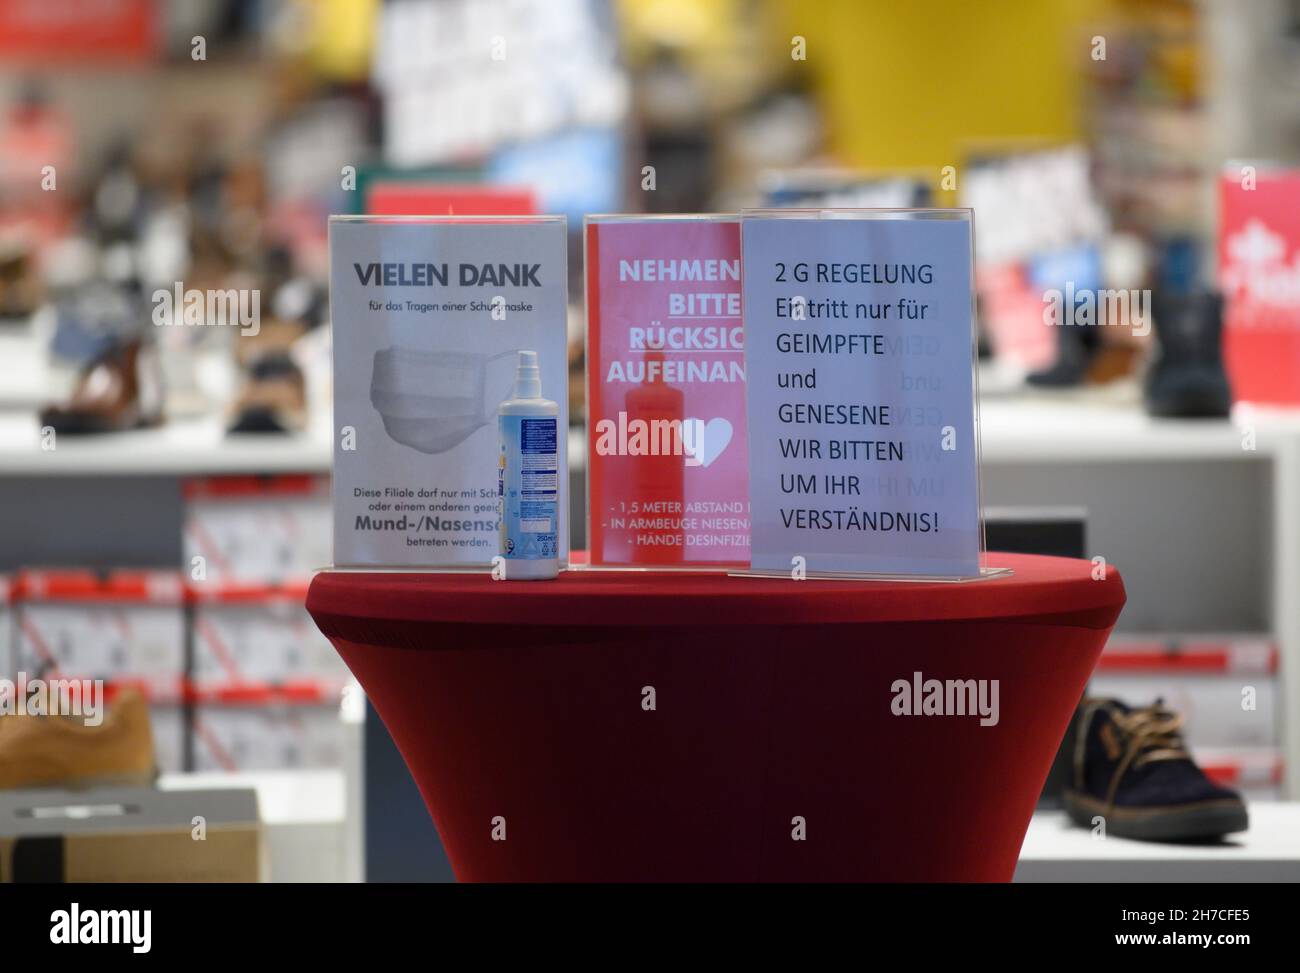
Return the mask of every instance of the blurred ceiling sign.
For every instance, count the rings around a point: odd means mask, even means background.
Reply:
[[[155,59],[159,49],[159,19],[160,3],[155,0],[0,0],[0,58],[43,64],[52,61],[143,61]]]
[[[1041,255],[1069,249],[1102,239],[1107,231],[1107,217],[1092,186],[1090,153],[1081,144],[1020,150],[1009,145],[1004,149],[972,153],[967,160],[959,194],[960,205],[974,209],[979,222],[979,237],[976,260],[984,266],[1029,260]]]
[[[373,61],[373,84],[384,96],[384,158],[392,166],[413,167],[485,158],[504,145],[533,140],[567,129],[616,126],[626,117],[631,89],[620,64],[609,4],[591,0],[411,0],[383,5]]]

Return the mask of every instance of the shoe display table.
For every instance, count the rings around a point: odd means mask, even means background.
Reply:
[[[1250,827],[1221,841],[1181,842],[1152,842],[1131,840],[1111,835],[1103,838],[1091,829],[1074,826],[1062,811],[1036,811],[1027,833],[1013,880],[1020,882],[1186,883],[1191,884],[1218,883],[1300,882],[1300,803],[1262,802],[1249,802]]]
[[[989,562],[1012,575],[965,583],[805,581],[689,573],[619,573],[574,569],[552,582],[494,582],[488,575],[324,572],[314,578],[306,606],[362,684],[410,766],[461,881],[1008,881],[1054,753],[1126,595],[1116,570],[1094,581],[1091,561],[997,554]],[[929,680],[983,680],[984,702],[996,701],[996,724],[982,726],[980,715],[896,715],[904,689]]]

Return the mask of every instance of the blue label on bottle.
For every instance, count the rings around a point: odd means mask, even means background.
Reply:
[[[508,559],[530,560],[549,559],[558,557],[558,423],[556,417],[505,415],[499,417],[501,452],[499,471],[499,491],[501,499],[501,555]]]

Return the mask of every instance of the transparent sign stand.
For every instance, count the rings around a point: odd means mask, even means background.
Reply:
[[[750,470],[751,568],[729,572],[741,576],[843,580],[966,582],[1007,575],[1011,570],[988,564],[983,523],[972,219],[969,209],[781,209],[745,211],[742,216],[745,342]],[[858,449],[866,449],[868,463],[852,462]],[[857,494],[845,488],[856,473]],[[876,530],[888,522],[897,531]]]
[[[590,570],[726,572],[748,562],[747,533],[709,528],[706,517],[691,517],[692,509],[726,510],[725,519],[747,516],[747,487],[739,219],[737,214],[685,214],[681,215],[589,215],[585,221],[586,353],[587,540]],[[652,526],[634,527],[639,518]]]
[[[330,224],[334,407],[333,513],[335,571],[484,573],[492,571],[499,548],[498,477],[500,450],[497,426],[499,404],[512,394],[517,352],[528,349],[539,354],[543,396],[558,402],[557,548],[560,567],[568,565],[568,471],[564,432],[568,428],[567,299],[567,228],[563,216],[332,216]]]

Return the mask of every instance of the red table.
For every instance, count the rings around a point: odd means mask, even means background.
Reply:
[[[460,881],[768,880],[1009,881],[1029,819],[1059,741],[1126,596],[1117,571],[1094,581],[1090,561],[992,554],[990,563],[1013,568],[1013,576],[965,583],[802,581],[700,574],[570,571],[553,582],[497,582],[484,575],[325,572],[313,579],[306,606],[357,677],[389,729],[422,791]],[[976,715],[894,715],[895,681],[997,679],[999,722],[983,727]],[[654,710],[643,708],[653,686]]]

